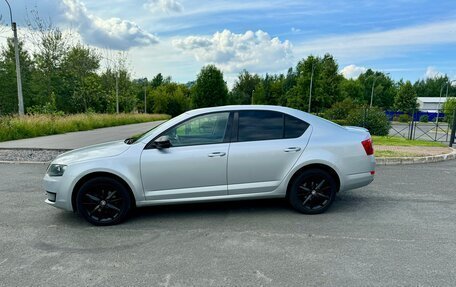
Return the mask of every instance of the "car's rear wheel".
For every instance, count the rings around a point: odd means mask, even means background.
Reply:
[[[113,178],[105,177],[98,177],[89,180],[82,185],[77,194],[76,199],[78,213],[83,216],[86,220],[92,224],[100,226],[111,225],[118,224],[126,218],[131,207],[131,198],[129,193],[125,186]]]
[[[337,184],[333,177],[326,171],[319,169],[310,169],[304,171],[295,178],[290,187],[288,196],[290,204],[292,205],[294,209],[302,213],[309,214],[317,214],[326,211],[334,201],[337,189]]]

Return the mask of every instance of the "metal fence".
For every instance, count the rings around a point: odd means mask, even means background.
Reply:
[[[455,120],[456,110],[449,115],[445,115],[443,112],[439,113],[429,113],[417,111],[409,115],[395,112],[386,112],[386,114],[391,123],[391,128],[389,134],[391,136],[397,136],[412,140],[424,140],[440,142],[452,144],[454,139],[452,141],[452,131],[455,129],[456,119]]]

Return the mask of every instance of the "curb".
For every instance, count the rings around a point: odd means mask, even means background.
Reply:
[[[383,157],[376,158],[376,164],[379,165],[400,165],[419,164],[432,163],[450,160],[456,159],[456,149],[453,149],[453,151],[449,153],[445,154],[431,156],[417,157],[393,157],[387,158]]]

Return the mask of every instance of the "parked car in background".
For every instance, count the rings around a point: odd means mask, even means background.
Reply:
[[[268,198],[287,198],[293,208],[302,213],[313,214],[324,212],[333,202],[337,192],[364,186],[373,181],[375,172],[375,162],[371,137],[366,129],[354,127],[343,127],[313,115],[294,109],[276,106],[260,106],[249,105],[206,108],[189,111],[168,121],[137,138],[97,145],[71,151],[58,156],[50,165],[44,178],[44,185],[47,195],[46,203],[70,211],[76,211],[89,222],[96,225],[109,225],[118,223],[125,219],[132,208],[145,206],[183,203]]]

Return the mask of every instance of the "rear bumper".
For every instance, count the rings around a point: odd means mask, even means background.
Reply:
[[[345,184],[343,188],[343,190],[348,190],[362,187],[367,185],[371,183],[374,179],[374,175],[369,172],[364,172],[366,173],[362,173],[347,175],[345,180]]]
[[[367,161],[363,161],[361,165],[363,172],[356,173],[345,175],[344,181],[340,191],[344,190],[348,190],[358,188],[365,186],[369,184],[374,180],[375,169],[376,165],[375,158],[372,154]]]

